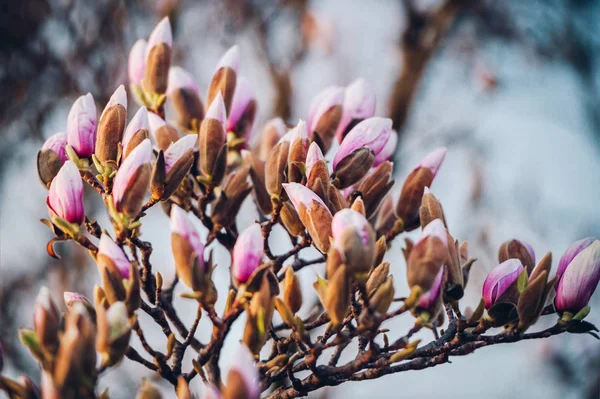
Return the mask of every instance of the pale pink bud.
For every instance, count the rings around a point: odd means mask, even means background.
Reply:
[[[261,392],[259,382],[259,374],[253,357],[250,351],[246,346],[242,344],[237,349],[233,358],[236,359],[232,363],[229,373],[234,372],[238,373],[241,377],[245,386],[246,399],[259,399]]]
[[[83,184],[80,173],[76,165],[72,161],[67,160],[51,183],[48,196],[46,202],[51,216],[55,215],[71,223],[82,224],[85,219],[85,215],[83,205]]]
[[[101,236],[100,241],[98,247],[98,255],[103,255],[110,259],[118,269],[123,279],[129,279],[130,269],[130,262],[126,255],[121,247],[112,240],[107,234],[103,233]]]
[[[255,92],[248,79],[244,77],[240,77],[236,82],[235,90],[233,96],[230,114],[227,123],[227,131],[234,131],[240,119],[252,101],[256,101]]]
[[[338,163],[356,150],[363,147],[369,148],[376,156],[380,153],[389,139],[392,128],[392,119],[377,117],[372,117],[361,122],[354,127],[343,140],[333,160],[333,168],[335,169]]]
[[[146,63],[146,59],[147,43],[145,39],[140,39],[135,42],[130,51],[128,61],[128,72],[130,83],[133,83],[139,86],[141,86],[144,75]]]
[[[344,132],[352,122],[354,120],[360,120],[369,118],[374,116],[376,107],[376,98],[374,92],[365,79],[359,78],[347,86],[344,94],[343,111],[341,120],[336,133],[336,137],[338,138],[338,143],[342,141]]]
[[[146,48],[146,60],[149,53],[153,47],[161,43],[165,43],[168,47],[172,48],[172,34],[171,25],[168,17],[164,17],[157,25],[154,29],[150,35]]]
[[[235,45],[226,51],[224,55],[220,59],[217,64],[216,71],[223,67],[228,67],[232,69],[237,73],[239,67],[240,59],[240,51],[239,46]]]
[[[436,148],[436,149],[424,157],[419,164],[415,169],[423,167],[430,169],[434,178],[437,173],[446,155],[447,151],[445,147]]]
[[[102,118],[107,110],[116,105],[121,105],[127,112],[127,94],[124,85],[120,85],[113,94],[110,98],[103,111],[99,120],[102,121]]]
[[[65,132],[61,132],[53,135],[48,138],[44,143],[41,149],[42,151],[46,150],[50,150],[56,153],[61,162],[64,163],[68,158],[66,152],[65,147],[67,143],[67,136]]]
[[[170,219],[171,225],[171,232],[177,234],[186,239],[196,254],[197,256],[197,261],[200,262],[201,266],[204,266],[204,249],[205,247],[197,230],[192,223],[186,211],[176,205],[173,205],[171,211]]]
[[[391,134],[387,142],[384,147],[381,151],[375,158],[374,162],[373,167],[376,167],[382,163],[391,159],[396,151],[398,140],[398,135],[396,131],[392,130]]]
[[[199,87],[193,75],[181,67],[176,66],[170,68],[168,78],[168,83],[167,96],[171,96],[172,92],[178,89],[189,89],[199,94]]]
[[[313,167],[316,163],[324,159],[323,153],[320,148],[316,142],[312,142],[309,147],[306,158],[305,166],[306,172],[306,177],[310,179],[310,174]]]
[[[213,101],[210,105],[206,113],[205,119],[216,119],[223,127],[225,130],[225,126],[227,117],[225,104],[222,96],[220,92],[218,92]]]
[[[177,141],[171,144],[168,148],[164,153],[165,167],[165,173],[169,173],[171,169],[182,156],[189,150],[194,150],[198,140],[198,134],[188,134]]]
[[[433,236],[438,238],[443,242],[445,246],[449,246],[448,245],[447,231],[442,220],[438,218],[432,221],[423,228],[420,238],[415,242],[415,246],[419,242],[430,236]]]
[[[581,240],[575,242],[569,246],[562,256],[559,262],[558,269],[556,275],[560,278],[564,272],[564,271],[574,258],[582,251],[589,246],[595,241],[595,237],[588,237]]]
[[[577,254],[565,268],[559,280],[556,290],[555,306],[558,312],[563,312],[567,311],[575,314],[587,305],[592,295],[600,282],[600,240],[595,240],[588,246]]]
[[[232,277],[238,285],[246,283],[251,275],[261,265],[264,248],[264,239],[261,227],[258,223],[253,223],[241,233],[237,239],[233,250],[231,271]]]
[[[122,148],[125,149],[129,143],[129,142],[135,133],[142,129],[150,130],[148,113],[146,107],[141,107],[135,114],[132,119],[127,126],[123,136],[122,143]]]
[[[341,242],[344,231],[349,228],[355,230],[360,236],[362,244],[366,246],[369,244],[369,223],[365,217],[357,211],[347,208],[338,211],[333,217],[332,224],[332,237],[337,248],[341,248]]]
[[[442,293],[443,279],[445,270],[444,267],[441,267],[436,277],[430,290],[422,294],[420,298],[418,303],[418,307],[426,311],[433,312],[439,297]]]
[[[495,267],[488,275],[485,280],[483,285],[482,294],[486,309],[490,309],[502,295],[518,278],[524,268],[520,260],[515,258],[511,258]]]
[[[115,207],[119,212],[121,209],[121,202],[128,188],[132,187],[133,181],[136,177],[136,172],[146,164],[150,165],[152,161],[152,150],[150,140],[146,139],[131,151],[127,158],[123,162],[119,168],[114,179],[113,192],[113,199]]]
[[[67,119],[67,131],[68,143],[73,149],[79,157],[86,158],[90,157],[94,152],[95,147],[97,118],[95,102],[92,95],[90,93],[79,97],[72,106]]]
[[[283,184],[283,188],[284,188],[287,194],[295,209],[299,212],[300,204],[303,204],[309,213],[312,206],[312,202],[315,201],[320,204],[327,209],[327,207],[321,198],[311,190],[301,184],[297,183],[289,183]]]
[[[344,101],[344,90],[342,87],[332,86],[323,90],[315,96],[310,105],[307,116],[307,124],[308,128],[311,133],[315,130],[321,117],[329,110],[336,105],[342,105]]]

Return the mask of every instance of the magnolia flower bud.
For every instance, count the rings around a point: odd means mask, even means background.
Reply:
[[[377,117],[373,117],[363,121],[354,127],[343,140],[333,160],[333,165],[335,176],[334,184],[341,188],[347,187],[355,183],[363,177],[372,166],[375,158],[384,147],[388,140],[391,133],[392,121],[389,119]]]
[[[179,135],[176,129],[170,125],[163,119],[159,116],[153,113],[149,113],[148,117],[150,132],[154,140],[156,147],[160,150],[166,151],[169,146],[173,143],[179,140]]]
[[[177,189],[190,170],[194,162],[194,149],[197,143],[198,136],[195,134],[190,134],[183,137],[169,146],[166,151],[159,156],[152,174],[152,179],[151,190],[153,197],[162,200],[168,199]]]
[[[233,96],[231,108],[226,127],[226,132],[234,132],[237,137],[249,139],[253,128],[257,111],[257,103],[255,93],[247,78],[241,77],[237,81]]]
[[[56,133],[47,139],[38,153],[37,160],[37,169],[39,178],[43,185],[48,188],[50,184],[59,171],[61,167],[68,158],[66,152],[65,147],[67,143],[67,137],[65,133]]]
[[[230,113],[232,101],[236,85],[237,73],[238,67],[239,67],[240,55],[239,47],[237,45],[232,47],[222,56],[217,65],[217,69],[212,79],[208,92],[208,103],[211,104],[216,98],[218,93],[220,93],[222,97],[228,114]]]
[[[290,142],[282,139],[279,143],[277,143],[266,159],[265,170],[265,184],[267,191],[271,196],[273,198],[279,199],[282,191],[283,185],[286,181],[287,170],[288,166],[288,158],[290,147]]]
[[[374,268],[371,272],[367,281],[365,285],[365,290],[370,297],[375,291],[387,278],[389,274],[390,270],[390,264],[387,262],[383,262]]]
[[[368,84],[365,79],[359,78],[347,86],[344,94],[343,111],[341,119],[336,132],[337,141],[341,143],[348,132],[359,122],[367,118],[373,117],[375,113],[376,103],[375,95],[372,89]]]
[[[75,312],[77,306],[82,305],[87,311],[92,319],[95,320],[96,316],[94,307],[90,301],[86,297],[79,293],[75,292],[69,292],[65,291],[63,295],[64,300],[65,304],[70,312]]]
[[[128,61],[128,72],[130,84],[131,83],[141,87],[145,71],[146,65],[146,61],[147,41],[143,39],[140,39],[135,42],[130,51]]]
[[[347,265],[350,272],[356,275],[359,280],[366,280],[367,276],[373,265],[375,254],[375,232],[365,217],[355,210],[349,209],[343,209],[335,214],[332,220],[331,228],[334,246],[343,254],[344,262]]]
[[[306,159],[309,142],[306,129],[306,124],[301,119],[295,128],[294,128],[287,133],[282,140],[288,140],[290,143],[290,147],[288,155],[288,161],[287,178],[288,182],[295,182],[297,183],[301,181],[303,177],[303,170]]]
[[[140,212],[142,204],[150,182],[151,172],[152,152],[150,140],[146,139],[134,149],[120,166],[114,179],[113,192],[113,202],[116,210],[130,217],[134,217]]]
[[[533,324],[538,320],[544,309],[548,295],[553,288],[556,278],[549,282],[548,279],[551,268],[552,260],[552,253],[547,253],[533,270],[528,279],[528,283],[520,294],[517,304],[517,310],[519,318],[519,328],[523,331]]]
[[[395,154],[398,141],[398,135],[396,131],[392,129],[390,136],[385,145],[378,155],[375,158],[374,162],[373,167],[376,167],[384,162],[389,161],[387,160],[393,159],[393,155]]]
[[[367,218],[373,216],[378,209],[382,201],[394,184],[394,180],[391,178],[393,174],[393,163],[386,161],[370,171],[360,182],[356,190],[359,193],[365,204],[366,214]]]
[[[123,302],[114,302],[107,311],[103,307],[99,306],[97,310],[97,327],[96,348],[102,358],[102,366],[112,366],[118,363],[124,357],[125,353],[129,346],[129,341],[131,334],[131,327],[128,320],[128,315],[126,307]]]
[[[428,312],[430,320],[435,320],[442,310],[443,289],[445,285],[445,280],[446,272],[444,268],[441,268],[435,278],[431,288],[422,294],[417,305],[416,313]]]
[[[302,222],[313,240],[315,247],[323,253],[327,253],[329,249],[330,244],[332,216],[331,213],[321,198],[318,197],[314,192],[298,183],[291,183],[282,185],[295,208]]]
[[[420,208],[419,209],[419,217],[422,229],[426,226],[432,221],[436,219],[441,219],[445,227],[447,225],[442,206],[435,196],[433,195],[428,187],[425,187]]]
[[[302,293],[299,282],[298,278],[294,272],[293,267],[289,267],[286,271],[285,276],[283,282],[283,298],[284,302],[287,306],[293,313],[297,313],[300,309],[302,305]]]
[[[150,131],[147,108],[141,107],[136,113],[125,130],[122,140],[122,149],[123,153],[122,157],[123,161],[131,152],[135,148],[146,139],[149,139],[149,129]]]
[[[440,270],[448,262],[448,256],[447,241],[443,240],[444,234],[431,234],[424,236],[414,244],[408,255],[407,268],[407,277],[409,288],[419,286],[424,293],[431,289]]]
[[[272,271],[269,270],[264,273],[260,282],[260,286],[259,290],[253,293],[247,312],[247,318],[242,341],[250,350],[253,354],[258,355],[261,349],[269,336],[268,332],[270,328],[275,304],[275,298],[279,291],[278,283],[277,279]]]
[[[79,170],[73,161],[67,160],[61,168],[56,176],[50,185],[49,192],[46,202],[51,219],[57,217],[71,223],[79,225],[83,223],[85,219],[85,214],[83,206],[83,184]]]
[[[129,279],[130,266],[130,262],[120,246],[110,238],[107,234],[103,233],[101,236],[96,257],[96,260],[102,274],[102,269],[106,268],[111,274],[120,279]]]
[[[281,118],[274,118],[266,123],[261,134],[261,138],[258,153],[260,159],[266,160],[274,147],[287,132],[287,128],[284,122]]]
[[[535,254],[531,245],[521,240],[514,239],[505,242],[499,247],[498,260],[501,263],[509,259],[514,258],[519,259],[527,269],[530,274],[535,265]]]
[[[377,313],[381,316],[386,315],[389,308],[394,299],[395,291],[393,284],[393,280],[392,276],[388,276],[380,286],[376,288],[376,289],[372,296],[370,297],[369,302],[371,309]]]
[[[79,97],[72,106],[67,119],[67,129],[68,143],[80,158],[89,158],[94,152],[96,137],[96,127],[97,119],[95,102],[92,95],[90,93]]]
[[[318,143],[324,153],[327,153],[331,145],[342,116],[342,104],[344,101],[344,89],[341,87],[336,87],[332,86],[325,89],[318,94],[313,100],[308,110],[307,123],[310,134],[313,140]]]
[[[229,174],[222,188],[221,196],[213,203],[212,217],[213,223],[217,226],[229,227],[233,224],[242,204],[252,189],[251,185],[248,183],[248,179],[250,167],[239,167]]]
[[[561,277],[567,267],[576,256],[582,251],[593,243],[593,242],[597,240],[593,237],[588,237],[581,240],[575,242],[569,246],[560,259],[556,275],[559,279]]]
[[[41,287],[36,299],[33,316],[34,328],[40,345],[43,349],[52,353],[56,350],[58,343],[58,334],[60,323],[60,315],[57,307],[50,295],[50,290],[46,287]]]
[[[200,127],[199,138],[200,157],[199,162],[200,169],[205,176],[210,179],[213,184],[218,185],[222,180],[226,170],[227,152],[226,133],[224,127],[226,120],[225,104],[221,95],[218,93],[212,102]]]
[[[351,276],[346,266],[342,264],[334,271],[332,276],[326,281],[319,277],[317,281],[313,284],[328,315],[333,326],[337,326],[341,324],[343,320],[349,311],[351,299]]]
[[[150,93],[163,94],[167,91],[168,77],[168,73],[171,61],[172,37],[171,25],[168,17],[164,17],[158,24],[150,35],[146,49],[146,62],[143,81],[143,87]]]
[[[223,390],[222,399],[260,399],[260,391],[258,370],[254,363],[254,359],[251,353],[246,346],[240,345],[233,358],[235,359],[227,375],[226,384]]]
[[[332,206],[337,198],[333,195],[330,202],[329,195],[330,188],[329,179],[329,173],[327,165],[322,152],[316,142],[312,142],[310,146],[306,158],[305,168],[306,180],[306,186],[318,195],[325,203],[329,203],[329,208],[332,212],[338,210],[337,206]],[[337,189],[333,188],[336,193]]]
[[[260,225],[255,222],[241,233],[237,239],[233,249],[231,272],[232,278],[236,285],[245,284],[253,273],[258,267],[262,263],[262,259],[264,247],[264,239]]]
[[[181,67],[171,67],[169,74],[169,83],[167,95],[171,100],[174,107],[179,117],[179,123],[187,129],[197,131],[201,122],[204,117],[204,108],[200,96],[200,91],[197,83],[192,75]]]
[[[558,312],[562,313],[567,312],[575,314],[588,305],[589,300],[597,287],[600,280],[600,240],[595,240],[583,249],[578,250],[585,244],[584,240],[577,242],[579,248],[572,246],[568,249],[563,258],[568,258],[573,253],[579,250],[579,253],[572,257],[571,261],[561,270],[559,264],[559,270],[561,273],[556,290],[555,306]]]
[[[438,148],[426,156],[413,170],[408,176],[403,184],[399,200],[396,206],[396,216],[402,220],[406,231],[410,231],[418,226],[419,209],[421,204],[425,187],[430,187],[436,174],[444,159],[446,152],[446,148]]]
[[[95,155],[101,165],[116,168],[119,154],[119,144],[122,140],[123,133],[125,128],[127,111],[127,94],[123,85],[120,85],[111,97],[100,118],[96,140]]]
[[[288,201],[283,203],[280,213],[280,220],[283,225],[286,229],[292,236],[297,237],[301,235],[305,230],[304,226],[301,221],[299,216],[293,205]]]
[[[482,291],[482,295],[484,300],[485,308],[489,310],[493,306],[498,303],[511,301],[515,298],[508,298],[514,294],[514,291],[510,288],[515,286],[520,274],[524,268],[520,261],[520,260],[512,258],[505,261],[497,266],[489,273],[484,282]]]

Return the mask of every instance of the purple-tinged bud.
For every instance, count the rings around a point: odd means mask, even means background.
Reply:
[[[41,287],[36,299],[33,315],[34,319],[34,329],[41,347],[51,352],[55,350],[58,344],[58,333],[60,322],[60,315],[57,307],[53,300],[47,287]]]
[[[485,308],[489,310],[494,305],[500,301],[505,293],[515,284],[524,268],[520,260],[512,258],[505,261],[497,266],[489,273],[484,282],[482,291],[482,295],[484,300]]]
[[[194,77],[188,72],[180,67],[171,67],[169,74],[169,83],[167,95],[170,99],[173,106],[178,115],[180,125],[191,131],[198,132],[200,123],[204,117],[204,107],[200,95],[199,87]]]
[[[115,208],[118,212],[122,212],[131,217],[135,217],[139,212],[150,182],[151,173],[152,151],[150,140],[146,139],[131,151],[129,155],[120,166],[114,179],[113,192],[113,200]]]
[[[65,162],[68,158],[66,152],[65,147],[67,143],[67,136],[64,132],[60,132],[53,135],[48,138],[44,143],[41,149],[42,151],[46,150],[50,150],[54,152],[57,156],[61,163],[61,164]]]
[[[171,225],[171,230],[172,234],[176,234],[187,241],[193,251],[193,255],[197,257],[202,266],[204,266],[204,245],[198,232],[190,220],[187,213],[183,209],[176,205],[172,207],[170,219]]]
[[[254,363],[254,359],[251,353],[245,345],[240,345],[234,357],[235,360],[227,375],[226,385],[223,391],[222,399],[229,399],[242,398],[247,399],[259,399],[261,390],[260,388],[258,370]]]
[[[246,283],[254,271],[259,267],[262,262],[262,258],[264,249],[264,239],[260,225],[255,222],[240,234],[234,246],[231,270],[233,281],[238,285]]]
[[[148,118],[150,130],[151,135],[154,143],[157,149],[165,151],[171,144],[175,142],[179,139],[179,135],[176,129],[159,116],[153,113],[148,113]]]
[[[357,211],[347,208],[341,210],[335,214],[332,220],[331,227],[334,246],[338,249],[351,273],[355,274],[359,280],[365,281],[373,264],[375,256],[375,242],[376,238],[375,233],[372,227],[365,217]]]
[[[582,251],[593,243],[593,242],[597,240],[593,237],[589,237],[579,240],[570,245],[564,253],[561,258],[558,265],[558,269],[556,275],[559,279],[562,275],[567,267],[576,256]]]
[[[240,54],[238,46],[233,46],[222,56],[217,65],[215,74],[214,74],[208,90],[207,101],[211,105],[219,92],[223,98],[227,114],[231,112],[232,101],[236,86],[237,76],[237,72],[239,65]]]
[[[127,113],[127,94],[123,85],[120,85],[111,97],[101,115],[98,126],[98,133],[96,138],[95,155],[101,165],[116,168],[119,154],[119,146],[122,141],[123,134],[125,129]]]
[[[288,184],[283,184],[283,187],[308,232],[313,239],[313,243],[321,252],[325,253],[329,250],[330,244],[332,215],[328,208],[321,198],[308,188],[298,183],[290,183]]]
[[[147,109],[145,107],[141,107],[136,113],[125,130],[122,140],[122,148],[123,152],[122,159],[125,159],[131,152],[138,145],[146,139],[149,138],[149,131],[150,129]]]
[[[48,188],[54,178],[57,174],[64,163],[68,159],[65,147],[67,143],[67,135],[64,133],[56,133],[48,138],[38,153],[37,160],[37,166],[38,176],[43,185]]]
[[[227,50],[223,55],[218,62],[215,70],[217,71],[221,68],[230,68],[237,73],[239,67],[240,59],[240,50],[238,45],[234,45]]]
[[[130,266],[130,262],[129,260],[123,251],[108,235],[103,233],[101,236],[98,248],[97,259],[98,264],[102,267],[104,266],[108,267],[111,271],[118,271],[122,279],[129,279]]]
[[[197,134],[188,134],[180,139],[176,142],[171,144],[168,149],[164,152],[165,166],[165,171],[167,175],[177,164],[185,156],[191,155],[192,160],[193,158],[193,151],[196,146],[198,138]]]
[[[306,175],[307,179],[310,179],[312,169],[315,164],[320,161],[324,161],[324,156],[319,146],[314,142],[312,142],[309,147],[306,158],[305,167]]]
[[[398,135],[396,131],[392,130],[389,138],[387,142],[379,154],[375,158],[374,162],[373,167],[376,167],[382,163],[391,159],[395,153],[398,141]]]
[[[372,89],[368,84],[365,79],[359,78],[346,87],[344,95],[343,110],[342,117],[337,130],[336,135],[338,142],[342,142],[347,132],[351,129],[358,123],[363,120],[374,116],[376,105],[376,98]]]
[[[72,106],[67,119],[67,131],[68,143],[80,158],[88,158],[94,153],[96,138],[96,129],[97,119],[95,102],[92,95],[90,93],[79,97]]]
[[[342,104],[344,100],[344,88],[332,86],[325,89],[318,94],[313,100],[309,108],[307,119],[307,125],[312,139],[317,142],[322,149],[324,153],[327,153],[331,145],[342,116]]]
[[[130,51],[128,61],[128,72],[130,83],[136,84],[137,86],[141,86],[144,75],[146,64],[147,41],[143,39],[140,39],[135,42]]]
[[[85,219],[85,214],[83,206],[83,184],[79,170],[73,161],[68,160],[64,164],[50,185],[49,194],[46,201],[49,211],[51,217],[58,217],[70,223],[81,225]]]
[[[257,103],[254,89],[246,77],[240,77],[237,81],[232,101],[231,110],[227,122],[226,131],[235,133],[237,137],[248,139],[252,132],[257,110]]]
[[[146,90],[151,93],[162,94],[166,92],[168,81],[168,73],[171,59],[172,37],[171,26],[168,17],[164,17],[158,24],[150,35],[146,49],[146,64],[144,72],[143,85]]]
[[[418,304],[418,308],[423,311],[427,311],[430,315],[430,319],[435,319],[441,307],[442,302],[445,272],[445,268],[440,268],[440,269],[436,277],[430,290],[422,294],[419,300]]]
[[[600,240],[595,240],[571,259],[562,272],[556,290],[555,306],[559,313],[568,312],[574,315],[587,306],[592,295],[597,287],[600,280]]]

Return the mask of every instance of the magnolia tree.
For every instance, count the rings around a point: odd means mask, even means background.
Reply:
[[[391,161],[398,140],[390,119],[375,117],[375,95],[363,79],[346,86],[326,88],[313,100],[306,119],[289,128],[280,118],[267,123],[254,146],[248,144],[258,106],[248,80],[238,75],[239,49],[233,46],[219,61],[204,103],[192,74],[171,65],[172,40],[169,19],[162,20],[147,41],[141,39],[132,48],[129,60],[130,92],[141,106],[127,124],[127,90],[120,85],[98,118],[95,101],[90,93],[77,99],[68,116],[66,131],[48,138],[38,155],[39,177],[49,191],[46,203],[50,217],[43,221],[56,236],[48,243],[47,252],[56,257],[53,243],[68,240],[85,248],[97,263],[101,284],[95,286],[92,300],[72,291],[63,293],[68,313],[61,314],[47,288],[41,288],[33,313],[33,329],[21,329],[20,337],[42,368],[40,388],[25,376],[17,382],[1,376],[0,387],[13,398],[109,398],[110,392],[96,390],[103,372],[127,358],[172,384],[178,398],[192,398],[188,382],[200,377],[205,387],[197,396],[208,398],[294,398],[327,386],[378,378],[388,374],[433,367],[486,346],[547,337],[564,333],[594,333],[596,327],[582,320],[589,312],[588,302],[600,279],[600,241],[590,237],[576,242],[561,257],[556,275],[551,276],[552,258],[550,252],[538,260],[529,244],[515,239],[500,245],[497,265],[484,280],[480,304],[473,311],[460,303],[475,259],[469,257],[467,244],[450,235],[441,204],[429,189],[445,157],[446,149],[435,149],[404,179],[398,200],[388,193],[394,184]],[[152,243],[142,240],[145,211],[159,202],[170,219],[171,242],[176,278],[168,285],[152,267]],[[234,323],[245,313],[245,325],[233,367],[223,376],[218,364],[224,343]],[[211,276],[215,266],[206,245],[222,245],[231,255],[230,269],[230,287],[216,287]],[[308,314],[298,313],[304,300],[297,274],[314,277],[314,264],[325,264],[325,273],[312,284],[321,302]],[[105,205],[112,226],[102,226],[87,216],[82,202],[85,183],[93,187]],[[176,284],[186,285],[182,296],[198,304],[194,322],[186,326],[172,302]],[[238,233],[235,220],[242,204],[251,195],[262,219]],[[394,278],[384,257],[391,246],[401,246],[407,266],[407,278]],[[144,333],[153,326],[140,324],[136,315],[144,312],[168,340],[165,347],[150,347]],[[294,248],[278,255],[268,239],[276,223],[284,227]],[[388,330],[384,323],[405,313],[414,316],[414,326],[407,331]],[[212,322],[211,339],[202,343],[195,335],[202,315]],[[160,398],[158,390],[143,379],[137,398]],[[558,320],[547,330],[527,332],[545,314]],[[397,243],[397,236],[421,228],[420,238]],[[190,219],[197,217],[210,233],[203,240]],[[430,343],[412,339],[422,328],[432,330]],[[164,106],[168,101],[176,114],[176,123],[166,123]],[[309,260],[299,256],[300,250],[313,246],[319,255]],[[143,353],[129,345],[133,333],[139,338]],[[406,285],[409,296],[397,297],[395,287]],[[214,306],[218,297],[226,298],[223,311],[217,311]],[[191,363],[183,362],[185,352],[193,352]],[[336,152],[329,155],[334,140],[340,143]]]

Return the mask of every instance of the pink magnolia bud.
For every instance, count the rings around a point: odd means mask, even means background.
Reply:
[[[323,153],[317,143],[312,142],[309,147],[306,158],[305,166],[306,174],[307,179],[310,179],[310,174],[313,167],[316,163],[324,159]]]
[[[299,211],[301,203],[310,210],[313,201],[315,201],[323,206],[327,208],[325,204],[321,198],[317,196],[314,192],[309,189],[301,184],[297,183],[290,183],[282,185],[285,190],[296,211]]]
[[[443,292],[443,283],[445,270],[442,266],[439,271],[434,281],[432,288],[428,291],[422,294],[419,300],[418,305],[419,308],[432,314],[437,310],[435,308]]]
[[[251,275],[261,265],[264,247],[264,238],[262,234],[261,225],[254,223],[240,234],[234,246],[232,258],[233,257],[231,269],[232,278],[238,285],[246,283]]]
[[[342,87],[332,86],[323,90],[315,96],[310,105],[307,116],[307,123],[308,129],[312,134],[316,129],[319,121],[324,114],[333,107],[337,105],[342,105],[344,101],[344,90]]]
[[[200,90],[198,85],[193,75],[184,69],[176,66],[170,68],[168,78],[168,83],[167,96],[171,96],[175,90],[180,89],[188,89],[192,90],[199,95]]]
[[[225,67],[231,68],[235,72],[237,73],[239,67],[240,59],[240,50],[238,45],[234,45],[225,52],[218,62],[215,70],[218,71],[220,68]]]
[[[150,35],[146,48],[146,59],[153,47],[162,43],[166,44],[170,49],[172,46],[172,31],[170,21],[168,17],[164,17],[156,26]]]
[[[127,126],[124,133],[122,140],[122,148],[124,153],[128,153],[140,143],[137,139],[132,140],[137,133],[142,130],[144,130],[147,132],[139,137],[147,138],[147,133],[150,131],[148,113],[146,107],[140,107]],[[128,147],[131,142],[132,148],[128,150]]]
[[[227,123],[227,131],[235,132],[238,137],[243,137],[248,138],[252,131],[256,113],[256,100],[255,91],[246,77],[240,77],[237,81],[233,96],[230,114]]]
[[[204,249],[205,247],[198,232],[190,220],[187,213],[183,209],[176,205],[173,205],[171,211],[170,219],[171,225],[171,232],[177,234],[185,239],[189,244],[197,256],[200,263],[204,266]]]
[[[67,119],[67,129],[68,143],[73,149],[79,157],[86,158],[91,156],[94,152],[96,137],[96,129],[97,119],[95,102],[92,95],[90,93],[79,97],[72,106]]]
[[[33,314],[34,330],[36,331],[40,345],[44,348],[52,348],[56,346],[58,342],[58,332],[60,321],[60,315],[57,307],[51,296],[48,287],[42,286],[36,298]]]
[[[415,243],[415,245],[423,240],[427,237],[432,236],[438,237],[442,241],[445,246],[448,246],[448,238],[447,231],[442,220],[440,219],[435,219],[426,225],[423,229],[420,237]]]
[[[172,37],[172,33],[169,20],[166,16],[154,29],[149,38],[146,49],[144,75],[142,81],[142,85],[145,90],[151,94],[165,94],[168,83],[168,76],[171,59]]]
[[[415,169],[422,168],[420,167],[429,169],[433,173],[433,179],[436,175],[441,165],[445,158],[447,151],[445,147],[436,148],[436,149],[424,157],[419,164]]]
[[[152,156],[152,150],[150,140],[146,139],[134,149],[130,153],[120,166],[114,179],[113,192],[113,199],[115,208],[119,212],[123,212],[129,216],[136,216],[141,207],[143,199],[147,191],[150,179]]]
[[[562,271],[556,290],[555,306],[558,312],[570,312],[575,314],[580,310],[588,305],[589,300],[597,287],[600,280],[600,240],[594,240],[594,241],[572,258],[572,259]]]
[[[348,208],[344,208],[335,214],[332,221],[332,236],[337,248],[341,243],[342,236],[346,229],[352,229],[358,233],[361,239],[361,243],[364,245],[368,245],[368,231],[369,223],[363,215],[356,211]]]
[[[172,143],[164,153],[165,167],[165,173],[168,174],[171,169],[189,150],[193,151],[196,146],[198,139],[198,134],[188,134],[180,139],[176,142]]]
[[[65,147],[67,143],[67,135],[63,132],[57,133],[49,137],[44,143],[41,149],[42,151],[46,150],[50,150],[54,152],[58,157],[63,164],[68,158],[66,152]]]
[[[218,121],[223,126],[223,130],[225,127],[227,116],[225,104],[223,100],[221,93],[219,92],[207,110],[205,118],[208,119],[214,119]],[[227,132],[224,130],[225,134]]]
[[[354,121],[359,121],[374,116],[376,107],[376,98],[372,89],[368,84],[365,79],[359,78],[346,87],[344,97],[342,118],[338,127],[336,134],[338,142],[342,142],[346,131]]]
[[[378,117],[372,117],[361,122],[354,127],[343,140],[333,160],[333,168],[335,169],[338,164],[344,158],[360,148],[365,147],[371,150],[376,157],[379,154],[389,139],[392,128],[392,123],[391,119]]]
[[[73,161],[67,160],[62,167],[50,185],[49,194],[46,201],[51,217],[54,215],[71,223],[78,224],[82,224],[85,219],[85,215],[83,205],[83,184],[79,170]]]
[[[520,260],[513,258],[507,260],[494,268],[488,275],[485,280],[483,285],[482,294],[486,309],[490,309],[496,302],[517,280],[524,268]]]
[[[358,279],[365,281],[375,259],[375,233],[372,227],[364,216],[357,211],[351,209],[345,208],[335,214],[331,224],[331,228],[334,246],[342,255],[344,259],[344,263],[348,266],[348,270],[355,274]]]
[[[123,279],[129,279],[130,269],[130,262],[129,260],[123,251],[108,235],[103,233],[101,236],[100,241],[98,247],[98,251],[97,256],[102,255],[108,258],[116,267],[120,273]]]
[[[132,47],[129,54],[128,65],[128,72],[130,83],[133,83],[139,86],[141,86],[144,75],[146,63],[147,42],[143,39],[138,39]]]
[[[127,112],[127,93],[125,89],[124,85],[120,85],[111,96],[103,111],[101,115],[100,120],[101,122],[103,117],[109,109],[110,110],[114,106],[122,106]]]
[[[396,151],[398,140],[398,135],[396,131],[392,130],[391,134],[387,142],[384,147],[381,151],[375,158],[374,162],[373,167],[376,167],[382,163],[391,159]]]
[[[567,267],[576,256],[582,251],[586,248],[590,246],[596,239],[593,237],[588,237],[581,240],[575,242],[569,246],[562,256],[559,262],[558,269],[556,274],[559,279],[564,272]]]

